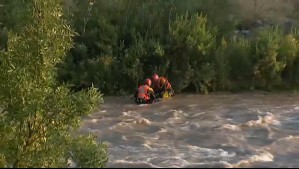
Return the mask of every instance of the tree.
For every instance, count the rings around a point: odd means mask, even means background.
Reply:
[[[173,70],[179,70],[173,73],[181,74],[178,76],[184,77],[185,84],[175,88],[178,89],[184,89],[188,84],[192,84],[196,87],[196,92],[208,92],[208,87],[211,82],[215,79],[215,71],[211,56],[212,50],[215,44],[215,32],[217,31],[215,27],[210,28],[207,24],[207,17],[201,14],[197,14],[189,15],[187,12],[185,15],[179,16],[170,24],[169,29],[172,48],[170,50],[173,54],[170,58]]]
[[[70,27],[66,24],[62,17],[62,0],[27,0],[25,6],[27,10],[25,20],[25,26],[18,32],[9,32],[8,37],[7,50],[0,52],[0,75],[1,79],[0,88],[0,107],[3,109],[0,115],[0,133],[1,137],[0,144],[0,167],[67,167],[69,158],[77,164],[77,167],[104,167],[107,161],[107,152],[104,144],[97,144],[94,138],[90,136],[73,136],[70,132],[79,126],[80,116],[92,113],[102,100],[102,96],[95,88],[71,94],[66,85],[59,85],[56,81],[57,74],[56,65],[61,62],[72,45],[72,37],[74,33]]]

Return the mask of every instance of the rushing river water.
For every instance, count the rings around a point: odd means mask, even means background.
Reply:
[[[285,94],[241,93],[243,94],[215,94],[207,95],[185,94],[177,95],[173,98],[150,105],[135,105],[131,99],[123,97],[105,97],[105,103],[101,106],[101,110],[84,119],[81,130],[92,133],[99,137],[99,140],[107,142],[109,146],[109,161],[106,167],[299,167],[299,95]]]

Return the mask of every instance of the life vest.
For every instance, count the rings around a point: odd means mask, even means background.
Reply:
[[[165,77],[160,77],[157,83],[154,84],[154,88],[156,92],[156,90],[161,90],[165,83],[166,87],[166,90],[169,90],[171,87],[171,85]]]
[[[139,86],[138,90],[138,94],[137,98],[140,98],[146,100],[150,100],[150,95],[148,94],[148,90],[150,90],[150,87],[147,85],[143,85]]]

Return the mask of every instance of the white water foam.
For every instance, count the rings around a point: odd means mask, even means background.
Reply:
[[[115,162],[109,163],[108,163],[107,167],[110,168],[161,168],[150,163],[142,161],[133,162],[124,160],[116,160]]]
[[[281,125],[279,121],[277,119],[272,113],[266,112],[266,115],[264,116],[258,116],[258,120],[251,120],[247,122],[244,124],[243,125],[251,127],[254,126],[265,126],[270,124],[275,125]]]
[[[225,124],[220,127],[223,129],[225,129],[235,131],[240,131],[241,130],[239,126],[237,125]]]
[[[254,162],[272,162],[274,158],[274,156],[270,153],[266,151],[263,151],[256,155],[253,155],[248,158],[244,160],[239,161],[238,163],[234,164],[233,165],[234,168],[238,168],[242,166],[242,165],[246,165],[250,164]]]
[[[121,146],[111,148],[112,152],[118,153],[118,157],[111,157],[112,161],[124,163],[128,164],[129,163],[133,164],[134,163],[146,163],[152,166],[161,167],[175,167],[175,168],[187,166],[198,165],[218,165],[227,167],[232,166],[226,161],[229,161],[237,155],[234,153],[230,153],[222,149],[215,149],[203,148],[196,146],[189,145],[187,146],[181,146],[178,148],[166,146],[160,147],[154,147],[148,143],[144,143],[143,147]],[[120,151],[124,155],[121,159]],[[126,168],[132,165],[125,165]],[[137,152],[138,156],[135,156]],[[202,163],[197,163],[200,161]]]
[[[136,117],[132,116],[129,116],[133,118],[129,119],[124,119],[123,121],[119,122],[114,125],[108,128],[111,130],[120,129],[125,129],[125,128],[129,129],[133,129],[137,126],[135,125],[142,126],[147,126],[151,124],[152,122],[149,120],[145,118]]]

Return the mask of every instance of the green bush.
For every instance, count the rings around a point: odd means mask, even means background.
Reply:
[[[296,70],[298,66],[296,62],[296,58],[297,60],[299,55],[298,41],[296,38],[296,34],[298,33],[294,32],[291,34],[287,35],[283,37],[280,47],[279,54],[279,59],[287,64],[286,65],[286,66],[283,73],[283,79],[286,85],[291,86],[295,86],[296,82]]]
[[[236,38],[231,40],[228,44],[228,46],[225,51],[229,62],[229,79],[231,79],[232,87],[232,89],[236,90],[241,89],[247,89],[251,88],[252,81],[253,77],[253,64],[251,48],[251,43],[247,40],[243,38]]]
[[[245,90],[257,88],[261,89],[288,88],[295,85],[296,77],[296,59],[298,55],[297,44],[298,39],[295,31],[287,37],[280,28],[266,27],[252,30],[248,39],[242,38],[232,38],[234,30],[238,22],[242,23],[239,13],[238,3],[226,0],[222,1],[212,0],[208,2],[204,0],[160,0],[154,1],[142,0],[138,1],[124,0],[112,0],[108,2],[104,0],[90,1],[73,0],[71,4],[66,2],[65,11],[68,19],[78,33],[75,37],[75,44],[64,64],[59,66],[60,82],[68,82],[72,84],[78,89],[89,88],[92,84],[106,94],[123,94],[132,93],[138,85],[153,73],[157,73],[168,78],[177,92],[194,86],[194,91],[203,92],[222,90]]]
[[[169,29],[171,41],[171,49],[173,54],[170,59],[170,63],[175,70],[183,71],[183,74],[189,73],[191,74],[188,79],[182,79],[187,84],[192,83],[195,87],[197,92],[201,91],[203,92],[207,92],[207,86],[205,86],[215,79],[215,73],[211,51],[215,44],[215,29],[208,27],[207,22],[207,18],[201,14],[200,16],[199,14],[189,15],[187,12],[184,16],[179,16],[170,24]],[[179,91],[182,90],[184,86],[179,86],[175,89]],[[189,67],[189,71],[185,70]]]
[[[26,2],[26,11],[27,19],[23,21],[25,26],[19,31],[18,30],[10,31],[8,37],[7,50],[0,52],[0,63],[1,61],[0,74],[1,79],[0,88],[0,107],[3,108],[0,115],[0,133],[1,137],[0,144],[0,166],[7,167],[46,167],[53,168],[68,167],[67,160],[70,158],[68,152],[72,152],[76,155],[74,159],[80,166],[97,167],[104,167],[107,161],[107,152],[104,144],[94,144],[94,139],[81,137],[77,140],[72,137],[70,133],[79,127],[81,116],[92,113],[99,105],[102,101],[102,96],[95,88],[71,94],[66,85],[59,85],[56,80],[57,74],[56,65],[63,60],[67,52],[73,45],[72,41],[73,31],[65,22],[62,18],[62,9],[60,0],[31,0]],[[88,152],[88,159],[84,158],[85,154],[81,154],[76,151],[79,149]]]
[[[281,83],[281,73],[285,67],[286,65],[285,61],[279,59],[279,51],[282,37],[282,31],[277,27],[274,28],[272,27],[265,29],[261,31],[253,42],[256,44],[252,46],[253,48],[254,70],[254,77],[256,81],[256,86],[268,89],[270,89],[274,86],[282,84]]]

